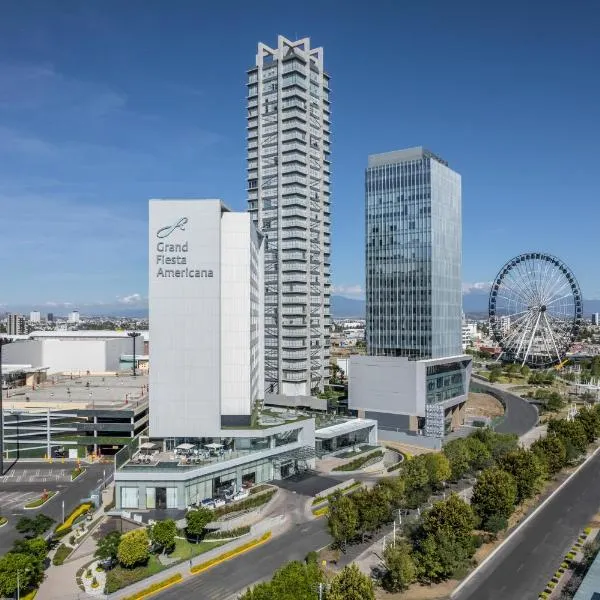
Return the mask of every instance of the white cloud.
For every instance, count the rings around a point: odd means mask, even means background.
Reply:
[[[362,286],[358,284],[344,284],[340,285],[333,285],[332,288],[333,293],[336,294],[352,298],[358,298],[363,299],[365,294],[364,290]]]
[[[476,282],[474,283],[463,283],[462,288],[463,294],[469,294],[474,293],[476,294],[481,293],[485,293],[489,292],[492,282]]]
[[[69,302],[48,301],[44,303],[44,306],[54,308],[70,308],[74,306],[73,303]]]
[[[140,293],[134,293],[129,295],[117,298],[117,302],[124,305],[133,306],[137,305],[144,304],[146,300]]]

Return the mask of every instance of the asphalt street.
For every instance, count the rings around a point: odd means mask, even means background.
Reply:
[[[502,548],[461,591],[454,596],[452,600],[537,600],[539,594],[556,570],[581,531],[600,508],[600,486],[597,475],[600,468],[600,453],[593,458],[531,519]]]
[[[221,564],[200,575],[191,578],[156,596],[162,600],[179,600],[184,599],[205,600],[227,600],[258,581],[271,578],[275,570],[292,560],[303,560],[308,552],[324,547],[332,541],[326,530],[326,519],[319,519],[310,522],[294,526],[294,528],[259,547],[230,561]]]
[[[492,385],[474,376],[472,382],[473,387],[480,388],[500,400],[505,407],[505,416],[503,421],[496,427],[496,431],[500,433],[514,433],[520,436],[524,434],[537,424],[538,418],[538,413],[535,407],[525,400],[509,392]]]
[[[0,481],[0,514],[10,521],[0,529],[0,555],[9,550],[16,538],[21,536],[15,530],[16,523],[21,516],[35,517],[38,513],[43,513],[59,522],[62,517],[62,502],[64,501],[66,515],[84,499],[89,497],[91,492],[100,485],[104,474],[109,477],[113,469],[112,463],[102,464],[84,465],[87,471],[74,482],[70,482],[70,472],[76,463],[46,462],[24,462],[20,461],[8,471]],[[41,508],[34,510],[24,510],[23,507],[26,502],[40,495],[44,489],[60,492]]]

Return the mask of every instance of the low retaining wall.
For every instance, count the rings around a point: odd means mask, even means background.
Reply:
[[[219,520],[211,522],[208,527],[224,531],[227,531],[246,526],[251,526],[261,520],[263,515],[270,509],[280,494],[280,490],[278,489],[269,502],[257,508],[248,511],[236,517],[233,517],[229,519]]]
[[[333,493],[338,490],[342,490],[349,487],[355,483],[355,480],[352,478],[344,481],[331,487],[324,490],[318,493],[317,497],[325,499],[325,498]]]

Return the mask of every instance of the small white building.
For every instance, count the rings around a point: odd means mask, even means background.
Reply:
[[[40,323],[41,321],[41,315],[40,311],[32,311],[30,312],[29,321],[31,323]]]
[[[126,331],[85,331],[36,331],[3,347],[3,362],[10,364],[28,364],[34,367],[46,367],[49,373],[109,373],[121,370],[121,356],[133,354],[133,343]],[[136,342],[136,353],[140,355],[145,354],[144,347],[148,332],[143,332]]]
[[[68,318],[68,322],[71,323],[75,324],[80,322],[80,314],[78,310],[74,310],[69,314]]]

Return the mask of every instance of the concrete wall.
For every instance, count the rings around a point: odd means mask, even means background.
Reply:
[[[374,411],[396,414],[425,416],[425,386],[424,365],[416,361],[410,361],[406,358],[396,357],[352,356],[350,360],[349,389],[349,408],[357,410]]]
[[[250,226],[251,222],[249,213],[225,213],[221,220],[221,349],[221,415],[251,415],[251,361],[253,357],[251,353],[251,329],[250,254]]]
[[[121,369],[120,360],[121,355],[133,355],[133,340],[130,338],[114,338],[106,341],[106,352],[105,357],[106,371],[118,371]],[[136,355],[140,355],[143,350],[143,345],[140,341],[141,337],[136,340]]]
[[[402,432],[383,430],[380,429],[378,433],[380,442],[391,441],[404,443],[415,446],[419,446],[424,448],[440,450],[442,446],[442,440],[438,438],[414,435]]]
[[[2,351],[2,360],[3,364],[7,365],[11,364],[16,365],[30,365],[33,367],[41,367],[43,355],[43,342],[40,340],[17,340],[10,344],[3,346]]]

